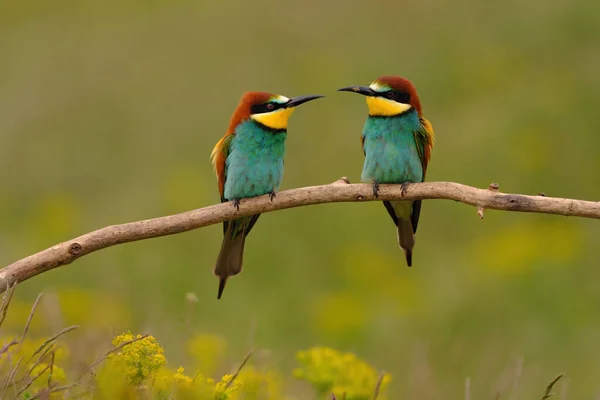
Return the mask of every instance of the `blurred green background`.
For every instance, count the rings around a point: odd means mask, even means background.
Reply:
[[[223,133],[242,92],[260,89],[290,96],[318,93],[329,96],[299,109],[290,120],[283,189],[333,182],[342,175],[357,183],[364,158],[358,141],[367,111],[364,99],[334,91],[341,86],[365,84],[384,74],[403,75],[414,81],[437,137],[427,180],[458,182],[484,188],[492,181],[500,183],[500,191],[597,200],[600,196],[598,114],[600,90],[600,3],[589,0],[480,2],[475,0],[402,2],[266,1],[106,1],[102,2],[3,0],[0,4],[0,262],[3,266],[64,240],[107,225],[171,214],[216,203],[219,197],[208,154]],[[267,349],[281,370],[292,370],[295,350],[320,344],[355,353],[392,373],[391,398],[433,399],[462,397],[465,378],[470,376],[473,398],[489,398],[511,390],[521,398],[540,398],[547,383],[561,371],[568,375],[562,384],[572,398],[590,398],[600,392],[600,246],[600,227],[596,220],[489,211],[481,222],[472,207],[446,201],[424,202],[413,267],[407,269],[390,220],[381,204],[333,204],[293,209],[264,215],[247,242],[244,273],[230,280],[222,300],[216,301],[217,281],[211,271],[221,242],[221,226],[106,249],[19,285],[15,302],[26,310],[39,291],[47,292],[46,303],[61,303],[62,316],[47,311],[42,329],[51,332],[58,320],[81,325],[85,333],[131,330],[153,333],[164,346],[169,360],[182,359],[181,341],[198,331],[219,335],[229,343],[231,362],[238,362],[251,346]],[[306,386],[291,382],[288,392],[301,396]],[[199,298],[193,306],[185,299],[189,291]]]

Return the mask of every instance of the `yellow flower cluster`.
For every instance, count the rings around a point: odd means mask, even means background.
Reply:
[[[145,398],[155,400],[242,400],[285,399],[282,389],[282,378],[279,373],[269,369],[259,369],[251,365],[245,365],[235,379],[229,373],[216,380],[204,375],[205,370],[193,368],[194,373],[187,374],[183,367],[173,370],[168,368],[164,350],[153,336],[144,337],[128,332],[115,337],[112,342],[118,350],[111,353],[89,382],[92,398],[129,399]],[[378,379],[378,374],[370,365],[350,353],[341,353],[329,348],[313,348],[296,354],[301,367],[294,371],[295,376],[311,383],[320,397],[330,399],[333,393],[338,399],[355,400],[367,400],[372,398]],[[50,352],[40,359],[30,356],[44,346],[44,340],[27,340],[10,348],[11,357],[0,355],[0,374],[8,374],[15,366],[16,359],[28,360],[15,376],[15,382],[27,382],[28,377],[38,376],[23,393],[24,398],[39,395],[51,384],[55,386],[68,384],[69,380],[61,366],[69,349],[55,341]],[[198,335],[188,343],[188,348],[194,355],[195,365],[216,366],[225,345],[220,339],[207,335]],[[386,375],[380,388],[379,400],[386,400],[385,391],[391,377]],[[61,399],[61,392],[50,393],[50,399]],[[10,338],[0,344],[10,343]]]
[[[112,344],[117,347],[135,339],[139,339],[122,347],[118,352],[109,355],[108,360],[100,374],[100,386],[116,386],[108,391],[104,390],[104,396],[109,397],[120,396],[124,393],[132,393],[132,390],[143,391],[151,394],[153,399],[234,400],[242,384],[238,378],[231,383],[233,375],[224,375],[218,382],[199,373],[195,374],[193,378],[185,374],[184,368],[180,367],[174,372],[165,367],[167,362],[163,349],[151,335],[141,339],[142,335],[134,335],[129,332],[114,338]],[[211,341],[216,343],[212,338],[204,337],[194,341],[196,350]],[[117,382],[120,376],[124,376],[126,381],[121,381],[121,388]],[[201,360],[205,363],[210,360],[205,358]]]
[[[237,378],[228,386],[229,382],[231,381],[232,375],[224,375],[219,382],[199,374],[192,378],[184,374],[184,367],[179,367],[175,373],[170,372],[166,369],[162,369],[153,383],[154,398],[159,399],[183,399],[206,400],[234,400],[236,394],[241,386],[241,382]]]
[[[232,396],[238,391],[241,386],[241,384],[237,379],[232,382],[231,383],[232,375],[224,375],[221,380],[221,381],[216,383],[213,393],[215,400],[227,400],[232,399]]]
[[[149,378],[155,377],[158,372],[167,362],[165,357],[163,348],[159,345],[153,336],[146,337],[126,345],[118,352],[109,355],[109,360],[119,362],[123,362],[126,366],[125,374],[131,384],[140,384],[144,381]],[[129,332],[124,334],[116,336],[112,342],[114,346],[119,346],[136,338],[141,338],[141,335],[135,336]]]
[[[368,400],[372,398],[379,379],[379,375],[372,366],[358,358],[354,353],[341,353],[333,349],[324,347],[317,347],[304,351],[297,352],[297,359],[301,366],[293,371],[296,378],[308,381],[321,397],[327,394],[335,394],[337,398],[344,398],[348,400]],[[390,374],[385,374],[381,382],[379,399],[386,399],[385,391],[391,379]]]
[[[183,367],[179,367],[173,376],[172,381],[177,384],[187,385],[191,385],[193,382],[192,378],[189,377],[184,374],[184,369]]]

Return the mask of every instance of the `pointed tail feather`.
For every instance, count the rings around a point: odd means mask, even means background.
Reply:
[[[414,248],[415,240],[415,228],[418,221],[418,214],[420,211],[421,202],[403,201],[394,201],[388,202],[384,201],[383,203],[397,228],[398,245],[404,250],[407,265],[412,267],[412,249]]]
[[[214,269],[214,274],[219,277],[218,299],[220,299],[226,284],[227,280],[230,276],[236,275],[240,273],[242,269],[243,259],[243,255],[245,240],[245,236],[244,232],[235,232],[234,224],[229,223],[229,229],[225,232],[222,244]]]
[[[412,223],[410,219],[398,219],[397,229],[398,243],[399,245],[404,251],[407,264],[410,267],[412,264],[412,251],[414,247],[415,243],[415,237]]]

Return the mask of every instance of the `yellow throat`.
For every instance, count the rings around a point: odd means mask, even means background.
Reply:
[[[250,117],[254,120],[269,128],[278,130],[283,129],[287,129],[288,119],[295,109],[293,106],[289,108],[280,109],[270,112],[266,113],[254,114]]]
[[[411,108],[410,104],[399,103],[395,101],[381,97],[366,96],[366,100],[369,110],[369,115],[374,116],[392,116],[401,114]]]

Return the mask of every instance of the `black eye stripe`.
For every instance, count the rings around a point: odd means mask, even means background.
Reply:
[[[251,114],[257,114],[271,112],[284,107],[284,104],[279,103],[275,102],[265,102],[267,103],[259,104],[251,106]]]
[[[405,92],[401,92],[394,90],[387,90],[389,91],[381,92],[378,97],[382,97],[393,100],[397,102],[406,104],[410,104],[411,97],[409,93]]]

